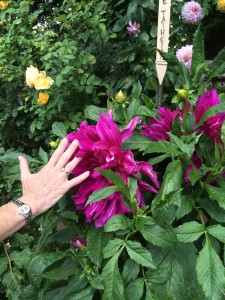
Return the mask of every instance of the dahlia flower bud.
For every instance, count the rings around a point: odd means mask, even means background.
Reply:
[[[26,73],[26,82],[29,87],[34,87],[34,84],[39,74],[39,73],[38,69],[33,66],[31,66],[27,68]]]
[[[82,249],[86,249],[87,245],[87,242],[85,238],[75,238],[77,239],[73,239],[72,242],[74,246],[74,247]]]
[[[218,0],[218,8],[221,12],[225,12],[225,0]]]
[[[49,89],[54,82],[54,80],[50,77],[46,77],[46,73],[45,71],[41,71],[37,77],[34,83],[34,86],[36,90],[42,90]]]
[[[46,105],[47,104],[49,99],[49,95],[44,93],[39,93],[39,98],[38,96],[37,102],[38,102],[43,105]]]
[[[52,150],[53,149],[54,150],[58,147],[59,143],[58,141],[51,141],[49,144]]]
[[[179,101],[182,101],[187,100],[189,93],[189,92],[185,86],[183,89],[179,89],[177,92],[177,96]]]
[[[8,6],[8,1],[0,1],[0,8],[1,10],[5,10]]]
[[[116,95],[115,99],[116,101],[116,102],[120,103],[124,103],[125,102],[127,97],[126,96],[122,91],[121,89]]]

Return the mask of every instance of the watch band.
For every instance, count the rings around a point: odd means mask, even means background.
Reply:
[[[32,217],[32,212],[30,206],[28,204],[24,203],[21,201],[17,199],[12,200],[10,202],[16,206],[19,214],[25,217],[26,221],[26,223],[30,221]]]

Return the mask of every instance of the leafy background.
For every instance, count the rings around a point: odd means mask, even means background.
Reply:
[[[197,197],[194,188],[184,185],[183,179],[187,163],[187,155],[194,149],[196,141],[192,145],[172,142],[169,147],[162,142],[157,144],[137,135],[127,142],[127,147],[133,150],[137,158],[152,162],[157,172],[163,172],[161,190],[154,200],[152,208],[148,205],[132,216],[116,215],[102,228],[95,228],[93,224],[85,223],[84,216],[76,211],[68,193],[58,205],[32,222],[1,244],[0,261],[0,299],[57,299],[86,299],[177,299],[224,299],[224,225],[225,221],[224,182],[216,189],[209,185],[201,197]],[[151,0],[115,1],[75,1],[71,0],[57,1],[16,1],[11,0],[6,11],[0,11],[0,19],[4,24],[0,29],[0,182],[1,204],[21,195],[17,154],[25,153],[32,170],[36,171],[46,163],[52,152],[49,142],[58,140],[77,128],[80,122],[85,119],[94,124],[98,118],[98,112],[112,108],[116,122],[122,127],[135,115],[140,115],[144,121],[157,115],[157,93],[158,87],[154,61],[155,61],[158,1]],[[225,20],[224,14],[217,10],[216,1],[199,1],[203,8],[203,19],[199,25],[185,25],[179,16],[184,1],[172,1],[170,48],[169,54],[163,54],[169,65],[164,84],[163,105],[175,107],[177,99],[177,90],[186,85],[190,92],[190,101],[194,102],[209,87],[217,88],[221,102],[225,102],[224,87],[220,77],[225,71],[225,52],[223,48],[225,44],[223,31]],[[43,106],[37,102],[38,93],[25,85],[25,70],[30,65],[36,66],[55,79],[55,84],[51,87],[49,104]],[[190,72],[178,62],[175,56],[176,49],[193,42],[194,48],[192,68]],[[209,167],[214,168],[218,162],[223,167],[224,149],[220,149],[221,155],[214,153],[214,148],[207,146],[203,151]],[[130,19],[141,24],[141,34],[136,38],[129,36],[126,28]],[[70,240],[77,237],[85,237],[89,246],[85,249],[75,249]],[[118,90],[122,90],[128,96],[124,107],[113,101]],[[201,178],[195,173],[192,180],[199,189]],[[130,198],[135,187],[131,184],[129,188]],[[146,200],[149,205],[152,196],[146,195]],[[225,111],[222,104],[219,111]],[[119,184],[114,177],[114,185]]]

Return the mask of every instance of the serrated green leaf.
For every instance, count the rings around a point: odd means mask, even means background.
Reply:
[[[74,292],[69,294],[64,297],[63,296],[63,300],[92,300],[94,295],[94,289],[92,287],[88,287],[84,289],[79,291]]]
[[[43,278],[55,280],[67,280],[69,276],[80,274],[80,269],[66,269],[58,268],[60,269],[56,269],[46,272],[42,273],[40,276]]]
[[[176,136],[171,133],[168,133],[169,137],[170,135],[171,142],[173,142],[177,147],[180,151],[186,154],[187,154],[188,157],[191,158],[193,153],[195,150],[195,145],[197,142],[198,141],[194,141],[189,144],[184,143],[183,141]]]
[[[110,170],[95,169],[97,170],[95,171],[98,171],[100,173],[110,181],[116,185],[118,187],[122,189],[120,190],[128,190],[128,189],[127,185],[126,185],[121,177],[116,173]]]
[[[114,239],[108,243],[106,247],[103,250],[103,254],[104,258],[108,258],[114,256],[119,250],[124,243],[124,241],[120,239],[116,238]]]
[[[190,243],[196,240],[204,233],[205,229],[203,225],[195,221],[190,221],[192,222],[188,222],[181,225],[176,228],[175,231],[176,232],[178,241],[179,241],[183,243]]]
[[[107,221],[107,222],[104,226],[104,231],[107,232],[113,232],[119,230],[124,230],[132,226],[133,221],[132,220],[127,218],[125,215],[119,214],[117,215],[115,215]]]
[[[140,300],[143,294],[144,290],[144,279],[142,278],[138,278],[129,284],[126,290],[127,299],[138,300]]]
[[[225,227],[222,226],[218,224],[219,225],[212,225],[208,227],[207,228],[207,232],[223,243],[225,243]]]
[[[128,283],[136,279],[140,270],[140,265],[134,261],[130,259],[127,259],[124,264],[122,274],[122,276],[125,282]]]
[[[8,261],[6,257],[0,257],[0,277],[8,268]]]
[[[199,252],[199,256],[197,260],[196,270],[197,272],[197,278],[203,289],[206,297],[209,299],[213,299],[217,300],[221,299],[224,291],[224,286],[225,282],[224,273],[225,272],[223,264],[218,255],[212,246],[208,238],[207,238],[203,249]]]
[[[153,222],[154,221],[149,218],[139,218],[137,221],[137,227],[138,229],[146,240],[150,243],[156,246],[163,248],[172,246],[177,240],[176,235],[172,228],[173,227],[167,226],[167,228],[166,229],[161,227]]]
[[[205,210],[210,217],[218,222],[222,222],[223,223],[225,219],[225,210],[220,207],[216,201],[209,201],[208,196],[207,198],[203,198],[198,200],[198,202],[199,206]]]
[[[149,138],[143,136],[135,132],[132,136],[132,137],[126,140],[122,145],[122,149],[125,150],[129,149],[134,150],[136,149],[140,151],[144,151],[146,147],[146,144],[149,143]]]
[[[16,163],[17,164],[19,163],[18,158],[18,156],[22,156],[26,158],[27,159],[29,163],[36,163],[40,164],[40,161],[29,156],[23,153],[17,152],[12,152],[10,153],[5,154],[1,156],[0,157],[0,162],[12,164]]]
[[[155,268],[152,258],[151,253],[146,249],[138,242],[131,241],[127,241],[125,246],[129,256],[130,256],[130,258],[141,265],[145,267]]]
[[[53,134],[61,138],[64,138],[66,135],[67,134],[66,129],[63,123],[59,122],[54,122],[52,125],[52,130]]]
[[[221,208],[225,209],[225,188],[215,187],[207,184],[203,185],[205,186],[206,190],[208,193],[210,198],[218,203]]]
[[[91,203],[98,202],[108,197],[114,193],[119,191],[120,189],[116,186],[111,186],[104,188],[94,191],[89,197],[85,205],[86,206],[90,204]]]
[[[10,256],[10,258],[18,268],[26,268],[30,261],[32,253],[31,253],[30,249],[25,249],[21,251],[13,251]]]
[[[103,300],[107,300],[124,299],[124,291],[123,282],[118,266],[118,259],[120,255],[121,251],[119,251],[109,260],[103,270],[102,277],[103,282],[104,286]]]
[[[198,28],[194,35],[193,40],[193,50],[191,66],[191,74],[193,75],[196,73],[197,67],[201,64],[205,62],[205,56],[204,43],[203,36],[199,28]]]
[[[175,157],[181,154],[181,153],[177,148],[177,146],[169,142],[165,141],[159,141],[155,142],[151,141],[147,141],[149,142],[145,144],[145,148],[142,150],[141,148],[140,151],[144,151],[143,155],[144,154],[157,153],[164,153],[169,155]]]
[[[215,77],[224,73],[225,71],[225,48],[223,48],[217,55],[213,60],[211,66],[211,71],[212,73],[211,78]]]
[[[88,244],[87,251],[88,257],[98,266],[100,267],[102,261],[102,257],[103,255],[102,250],[111,238],[111,235],[103,232],[102,228],[97,228],[94,227],[90,228],[87,234],[87,246]]]
[[[65,257],[66,253],[64,251],[63,253],[59,252],[44,252],[46,253],[37,254],[30,262],[27,268],[27,272],[29,279],[32,284],[38,288],[40,287],[41,282],[42,278],[40,276],[47,267],[51,265],[55,262]]]

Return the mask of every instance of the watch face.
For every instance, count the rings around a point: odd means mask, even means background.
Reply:
[[[23,204],[25,205],[21,205],[18,209],[20,214],[24,215],[29,214],[30,210],[30,209],[29,205]]]

